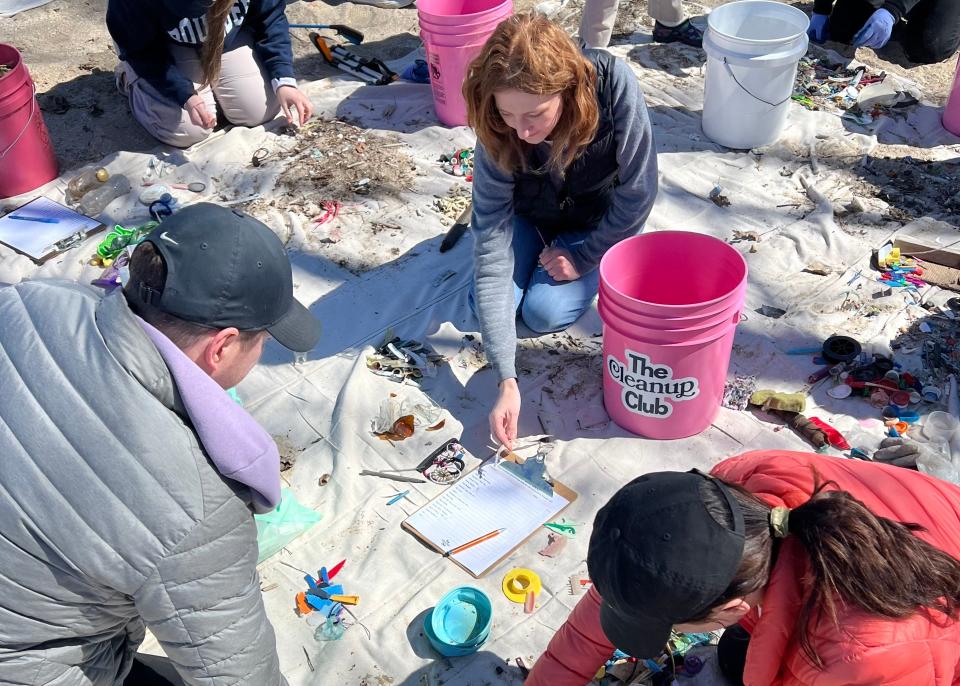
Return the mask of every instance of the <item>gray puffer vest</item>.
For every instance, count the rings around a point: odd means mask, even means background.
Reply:
[[[256,530],[246,488],[224,479],[207,459],[191,427],[168,369],[119,293],[102,298],[85,287],[66,282],[36,281],[0,288],[0,683],[17,685],[114,686],[122,683],[147,625],[188,684],[272,686],[282,683],[272,628],[265,615],[256,570]]]

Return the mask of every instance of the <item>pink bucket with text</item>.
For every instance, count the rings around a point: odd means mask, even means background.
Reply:
[[[418,0],[417,4],[421,36],[425,48],[435,109],[441,122],[449,126],[467,125],[467,107],[461,91],[469,64],[477,57],[486,41],[500,22],[511,15],[513,10],[512,0]]]
[[[746,294],[747,266],[739,252],[717,238],[689,232],[667,231],[638,235],[616,245],[607,252],[600,265],[601,286],[598,308],[603,324],[604,400],[608,414],[619,426],[634,433],[656,439],[677,439],[701,433],[713,422],[720,408],[735,333]],[[683,325],[683,318],[690,318],[690,326]]]
[[[58,162],[36,96],[36,88],[18,50],[10,45],[0,44],[0,63],[10,68],[4,73],[0,73],[0,199],[30,192],[58,176]]]

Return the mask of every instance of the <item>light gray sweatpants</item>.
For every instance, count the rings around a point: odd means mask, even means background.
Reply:
[[[235,125],[256,126],[274,118],[281,108],[270,84],[270,80],[252,49],[253,37],[243,32],[240,45],[222,55],[221,72],[216,84],[200,89],[202,72],[198,50],[177,45],[170,47],[178,68],[185,76],[193,81],[209,112],[215,115],[217,102],[228,121]],[[117,87],[128,97],[134,118],[152,135],[163,143],[182,148],[188,147],[206,138],[212,131],[193,124],[185,108],[162,96],[148,83],[137,75],[129,64],[121,61],[117,74]]]
[[[604,48],[608,46],[617,16],[619,0],[586,0],[582,16],[580,31],[580,36],[590,48]],[[649,15],[656,21],[666,26],[671,27],[681,24],[684,20],[684,14],[681,4],[681,0],[649,0]]]

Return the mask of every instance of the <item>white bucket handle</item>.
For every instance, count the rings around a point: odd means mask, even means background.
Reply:
[[[750,91],[740,83],[733,71],[731,66],[725,55],[723,58],[723,63],[734,82],[746,93],[756,100],[769,106],[772,108],[776,108],[783,104],[792,98],[793,94],[792,87],[790,93],[780,101],[776,103],[772,103],[764,99],[759,97]]]
[[[4,159],[8,153],[12,151],[14,147],[18,144],[26,132],[33,120],[36,110],[37,103],[36,96],[36,84],[32,82],[31,107],[30,113],[26,122],[21,130],[10,145],[0,153],[0,162]]]

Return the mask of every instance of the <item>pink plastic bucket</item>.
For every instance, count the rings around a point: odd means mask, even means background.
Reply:
[[[678,439],[698,434],[710,426],[720,409],[736,327],[731,325],[703,339],[673,344],[661,344],[640,340],[633,336],[625,335],[614,325],[605,321],[603,328],[604,402],[606,410],[615,423],[630,432],[654,439]]]
[[[625,309],[647,316],[674,318],[696,317],[723,312],[744,295],[746,286],[747,264],[739,252],[721,240],[708,235],[679,231],[661,231],[637,235],[620,242],[607,251],[600,263],[600,278],[610,298]]]
[[[958,60],[957,70],[952,90],[945,106],[942,118],[942,123],[945,129],[957,136],[960,136],[960,60]]]
[[[739,253],[721,240],[689,232],[658,232],[629,238],[610,249],[601,261],[598,311],[603,322],[604,400],[609,416],[624,429],[653,439],[674,439],[694,435],[706,429],[716,417],[721,402],[735,333],[746,295],[747,265]]]
[[[58,176],[58,163],[35,94],[35,87],[18,50],[10,45],[0,44],[0,63],[12,68],[0,77],[0,199],[29,192]]]
[[[481,51],[482,47],[499,23],[513,13],[512,0],[418,0],[418,15],[420,20],[421,34],[425,49],[436,113],[441,122],[449,126],[467,125],[467,110],[462,91],[463,82],[469,65]]]

